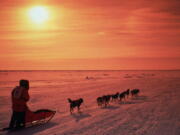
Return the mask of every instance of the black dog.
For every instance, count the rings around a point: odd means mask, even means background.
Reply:
[[[132,92],[131,93],[132,97],[135,96],[137,96],[139,94],[140,90],[138,89],[134,89],[130,91]]]
[[[98,106],[102,106],[104,102],[102,97],[98,97],[97,100],[97,102]]]
[[[111,98],[111,95],[105,95],[101,97],[99,97],[96,99],[98,106],[101,106],[101,108],[104,104],[105,108],[109,103]]]
[[[128,98],[130,93],[130,89],[127,89],[126,92],[127,99]]]
[[[116,101],[118,99],[119,93],[117,91],[117,93],[111,96],[112,97],[112,101]]]
[[[105,107],[109,104],[111,97],[111,95],[105,95],[102,97],[104,102]]]
[[[71,114],[76,106],[78,110],[78,113],[80,111],[80,107],[83,102],[83,99],[82,98],[75,100],[71,100],[69,97],[68,100],[70,104],[70,112]]]
[[[127,91],[120,93],[119,96],[120,101],[122,101],[123,98],[125,101],[126,92]]]

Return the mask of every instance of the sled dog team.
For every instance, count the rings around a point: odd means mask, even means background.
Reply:
[[[100,97],[97,98],[97,102],[98,106],[99,106],[103,107],[102,106],[106,107],[109,103],[110,101],[114,102],[112,101],[118,101],[119,98],[119,102],[120,101],[124,100],[125,102],[126,98],[128,98],[131,93],[131,95],[132,97],[137,96],[140,91],[139,89],[134,89],[130,91],[130,89],[127,89],[127,90],[120,93],[118,91],[116,94],[108,95],[104,95]]]
[[[100,97],[99,97],[96,99],[97,103],[97,105],[102,107],[102,106],[106,107],[109,103],[110,101],[114,102],[119,100],[120,101],[124,100],[125,101],[129,96],[131,93],[131,97],[138,96],[138,95],[140,91],[139,89],[131,89],[133,90],[128,89],[127,90],[120,93],[118,92],[115,94],[108,95],[104,95]],[[76,100],[72,100],[69,98],[68,97],[68,101],[70,104],[70,111],[71,115],[72,113],[75,107],[76,109],[77,107],[78,112],[80,112],[80,107],[83,102],[84,102],[83,98],[81,98]]]

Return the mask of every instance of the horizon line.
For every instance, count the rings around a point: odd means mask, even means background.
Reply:
[[[31,69],[23,70],[18,69],[16,70],[12,70],[4,69],[6,70],[0,69],[0,72],[14,72],[18,71],[23,72],[38,71],[180,71],[180,69],[86,69],[88,70],[82,69],[71,69],[73,70],[68,69],[64,70],[66,69],[54,69],[56,70],[51,69],[47,70],[45,69],[39,70],[41,69],[37,69],[29,70]]]

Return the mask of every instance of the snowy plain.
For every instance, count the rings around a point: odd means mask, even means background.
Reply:
[[[6,127],[8,125],[11,115],[11,100],[10,95],[11,91],[18,83],[19,79],[28,79],[30,82],[30,100],[28,103],[29,108],[34,111],[38,109],[45,108],[56,110],[56,114],[52,120],[47,124],[36,126],[13,132],[0,132],[0,134],[27,135],[104,135],[180,135],[180,71],[175,71],[0,71],[0,128]],[[114,94],[117,92],[122,92],[128,89],[133,89],[136,88],[141,89],[138,97],[131,98],[131,96],[123,102],[110,102],[109,106],[105,108],[98,107],[96,101],[97,97],[109,94]],[[79,113],[75,110],[72,116],[69,111],[69,103],[67,102],[67,98],[75,99],[82,98],[84,99],[84,103],[81,107],[81,113]]]

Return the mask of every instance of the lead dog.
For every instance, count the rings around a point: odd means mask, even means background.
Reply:
[[[135,89],[131,90],[131,92],[132,98],[134,96],[138,96],[138,95],[140,91],[139,89]]]
[[[81,98],[76,100],[72,100],[69,98],[68,97],[68,101],[70,104],[70,113],[72,114],[73,111],[76,106],[78,110],[78,112],[80,112],[80,107],[83,102],[83,99]]]

